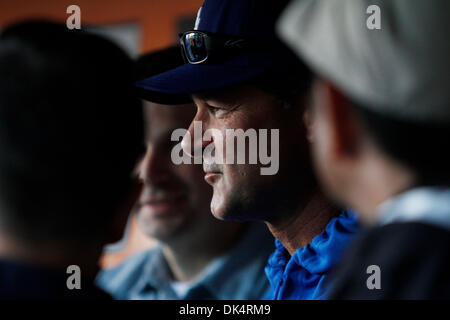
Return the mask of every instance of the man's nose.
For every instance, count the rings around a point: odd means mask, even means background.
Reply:
[[[184,153],[195,160],[202,160],[202,156],[203,150],[206,146],[213,142],[213,140],[207,141],[203,141],[204,127],[203,122],[198,120],[194,120],[190,125],[187,131],[182,140],[181,145]]]

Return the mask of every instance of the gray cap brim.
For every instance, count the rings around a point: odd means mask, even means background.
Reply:
[[[295,0],[286,8],[277,26],[280,37],[320,75],[330,81],[356,102],[376,112],[403,119],[417,121],[450,122],[450,0]],[[366,22],[372,14],[367,12],[370,5],[377,5],[380,10],[381,29],[369,29]]]

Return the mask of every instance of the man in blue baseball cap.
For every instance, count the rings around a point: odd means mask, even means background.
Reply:
[[[187,128],[196,112],[196,107],[192,102],[172,107],[145,100],[145,92],[139,92],[143,100],[146,150],[136,168],[137,173],[142,183],[142,192],[133,209],[139,227],[145,235],[158,241],[157,245],[132,256],[119,266],[103,270],[97,278],[97,284],[116,299],[139,300],[228,300],[244,299],[257,300],[265,297],[271,286],[263,273],[268,258],[274,248],[272,235],[262,223],[242,223],[231,221],[225,222],[214,218],[210,213],[211,187],[203,180],[204,174],[201,164],[187,164],[175,165],[170,159],[174,143],[169,139],[173,131],[179,128]],[[163,50],[142,55],[136,62],[136,79],[143,79],[166,71],[183,64],[178,47],[174,46]],[[161,95],[158,100],[175,98],[168,95]]]
[[[147,92],[146,98],[152,99],[152,95],[161,102],[160,98],[167,95],[177,99],[187,95],[193,99],[197,107],[197,112],[181,144],[185,153],[191,156],[191,160],[203,162],[206,180],[214,189],[210,210],[217,219],[245,221],[249,220],[264,221],[276,239],[276,250],[270,258],[265,271],[273,287],[267,299],[321,299],[327,294],[328,288],[325,281],[339,258],[340,254],[358,229],[355,217],[349,212],[333,206],[320,190],[311,168],[308,137],[305,132],[309,122],[304,110],[307,95],[311,82],[310,70],[294,56],[275,36],[275,22],[288,1],[224,0],[206,0],[199,11],[194,30],[186,32],[180,36],[180,45],[185,64],[168,72],[138,82],[137,86]],[[267,134],[270,130],[270,143],[267,143]],[[236,151],[234,142],[239,143]],[[265,167],[270,162],[271,168]]]

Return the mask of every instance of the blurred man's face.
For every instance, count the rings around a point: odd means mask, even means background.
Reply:
[[[214,193],[211,202],[211,211],[216,218],[227,220],[259,220],[272,222],[281,218],[282,213],[296,207],[302,197],[302,191],[311,181],[306,140],[304,130],[301,113],[298,108],[283,108],[277,100],[263,91],[253,87],[241,87],[216,91],[206,95],[197,95],[193,97],[198,110],[194,120],[201,121],[203,131],[210,129],[216,129],[222,133],[221,137],[224,155],[234,151],[227,150],[226,138],[228,129],[241,129],[245,131],[249,129],[268,129],[268,152],[272,149],[270,135],[270,129],[279,129],[279,170],[273,175],[261,175],[261,168],[267,166],[260,163],[259,158],[257,164],[249,164],[248,154],[250,145],[246,144],[246,160],[244,164],[230,163],[224,160],[222,164],[207,164],[212,161],[203,153],[203,167],[205,174],[205,179],[213,188]],[[194,130],[194,123],[190,123],[189,134],[184,139],[193,138],[192,145],[197,147],[201,145],[204,149],[211,145],[218,149],[218,138],[213,136],[211,141],[196,141]],[[258,136],[258,143],[262,137]]]
[[[356,180],[353,178],[357,169],[350,153],[346,153],[346,147],[341,142],[342,132],[349,131],[354,127],[345,113],[338,111],[343,109],[335,108],[339,103],[340,99],[337,99],[330,86],[322,80],[318,79],[315,83],[312,90],[312,113],[313,122],[311,135],[313,140],[312,147],[313,162],[319,179],[325,189],[331,198],[335,200],[339,205],[347,205],[351,203],[350,197],[352,186]],[[338,131],[338,127],[345,128]]]
[[[178,141],[172,142],[171,137],[173,130],[181,128],[187,128],[195,115],[195,106],[192,104],[180,106],[163,106],[148,102],[144,102],[144,112],[146,120],[147,151],[139,166],[141,180],[144,182],[143,191],[137,205],[137,217],[139,225],[147,235],[163,241],[172,239],[184,233],[207,228],[212,223],[216,223],[210,214],[209,205],[212,194],[210,188],[203,178],[202,165],[187,164],[175,165],[170,158],[172,149]]]
[[[410,170],[385,154],[379,148],[376,142],[366,130],[365,126],[347,98],[340,90],[324,79],[317,79],[313,85],[312,114],[313,123],[311,133],[314,164],[319,179],[330,198],[334,200],[338,206],[346,206],[355,209],[364,222],[374,223],[376,215],[374,213],[377,206],[392,196],[414,185],[416,177]],[[389,180],[389,184],[384,183]]]

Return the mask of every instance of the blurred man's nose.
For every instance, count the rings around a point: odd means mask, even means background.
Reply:
[[[142,182],[146,184],[155,184],[168,179],[169,173],[170,160],[168,160],[166,155],[162,152],[158,152],[157,148],[149,144],[144,158],[141,163],[139,176]]]

